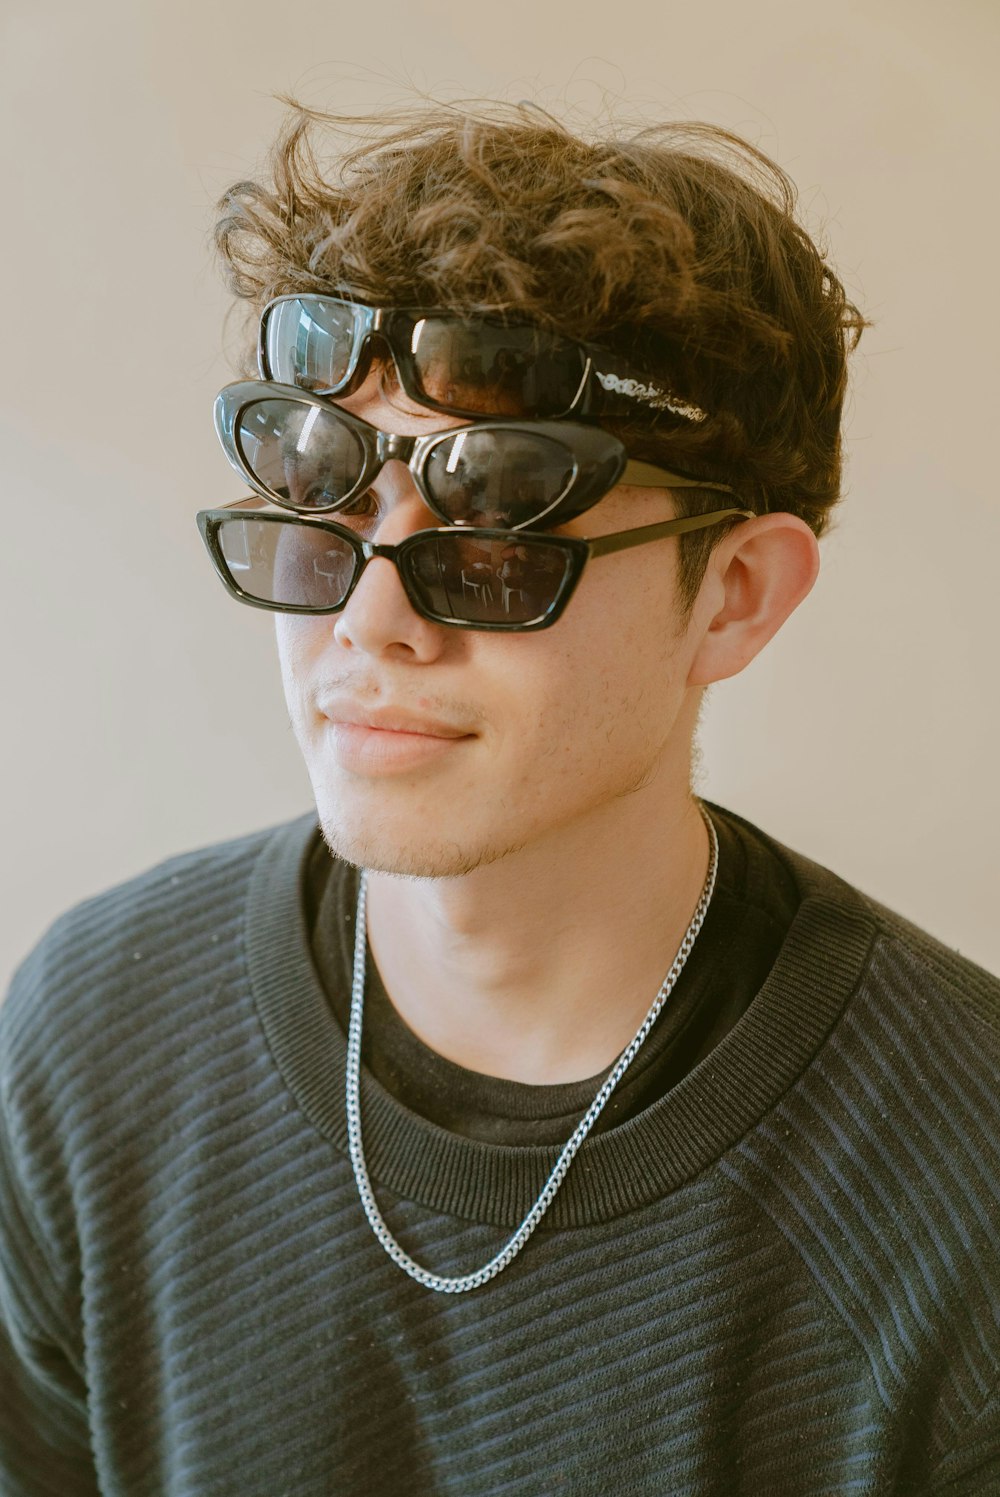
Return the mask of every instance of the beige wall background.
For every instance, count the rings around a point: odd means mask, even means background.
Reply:
[[[858,357],[848,423],[849,491],[817,591],[761,661],[714,693],[703,730],[702,788],[998,971],[998,474],[997,73],[1000,12],[991,0],[869,0],[832,7],[817,0],[727,0],[695,6],[660,0],[507,0],[503,6],[421,0],[366,5],[258,0],[92,0],[86,5],[5,0],[0,11],[3,296],[0,419],[3,512],[2,977],[61,909],[170,853],[285,818],[308,807],[309,791],[284,715],[268,617],[233,605],[211,574],[192,520],[195,509],[240,495],[211,429],[212,396],[231,375],[224,339],[225,299],[207,248],[213,201],[228,182],[251,171],[279,125],[275,92],[292,89],[313,103],[378,105],[413,86],[442,94],[536,97],[557,111],[588,117],[610,100],[626,115],[711,119],[748,134],[794,175],[811,225],[824,224],[836,263],[875,321]]]

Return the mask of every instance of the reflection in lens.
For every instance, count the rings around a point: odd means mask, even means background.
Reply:
[[[266,357],[271,379],[280,383],[296,384],[311,390],[332,390],[341,384],[348,372],[354,340],[355,313],[349,305],[312,297],[306,302],[294,299],[278,303],[268,315],[266,334]]]
[[[426,484],[442,514],[450,521],[497,528],[515,528],[543,516],[567,490],[576,467],[571,452],[560,443],[530,431],[480,430],[468,427],[439,442],[430,453],[424,472]]]
[[[570,406],[579,387],[583,370],[583,357],[579,349],[568,340],[532,327],[505,327],[485,321],[436,316],[419,319],[413,326],[410,351],[421,391],[438,404],[458,410],[494,415],[547,417],[563,414]]]
[[[355,572],[355,556],[349,544],[321,529],[276,517],[268,519],[232,516],[223,520],[218,533],[219,546],[234,582],[245,594],[258,600],[288,607],[304,607],[335,610],[343,604]]]
[[[570,578],[571,558],[560,546],[527,536],[480,539],[463,533],[452,536],[426,536],[407,546],[399,561],[413,595],[427,611],[440,619],[514,626],[534,622],[546,617]]]
[[[280,398],[272,398],[250,402],[240,413],[235,430],[236,440],[249,470],[269,494],[302,509],[329,509],[343,500],[356,485],[364,463],[363,447],[352,429],[337,419],[336,410]]]

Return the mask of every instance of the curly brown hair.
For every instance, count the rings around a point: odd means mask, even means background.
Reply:
[[[632,454],[730,483],[750,509],[791,511],[821,534],[841,489],[840,423],[849,354],[866,322],[795,215],[796,191],[785,173],[749,142],[711,124],[671,123],[589,141],[532,104],[450,106],[422,103],[374,117],[336,116],[295,105],[260,180],[239,181],[223,196],[215,237],[234,295],[249,302],[254,320],[269,299],[281,293],[344,290],[370,302],[517,316],[603,347],[709,413],[703,423],[680,422],[666,413],[605,422],[621,436]],[[705,533],[685,538],[680,551],[682,592],[690,605],[715,538]],[[719,504],[708,491],[685,491],[685,508],[695,510]],[[334,146],[321,160],[320,139]]]

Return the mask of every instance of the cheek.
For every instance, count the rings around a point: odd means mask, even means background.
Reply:
[[[275,614],[275,624],[279,661],[286,701],[294,727],[298,729],[305,710],[305,694],[308,686],[315,677],[317,659],[328,642],[329,621],[323,618],[315,619],[284,614]]]
[[[673,665],[681,639],[672,575],[667,569],[671,558],[656,555],[657,547],[598,559],[592,562],[557,629],[565,629],[561,642],[566,657],[589,664],[591,676],[634,689],[645,681],[654,692],[665,671]]]
[[[657,750],[669,734],[683,698],[684,662],[673,591],[659,567],[627,568],[631,558],[612,558],[593,563],[560,621],[551,630],[522,638],[516,664],[505,673],[504,692],[507,722],[517,725],[517,742],[505,733],[507,751],[531,751],[538,763],[585,766],[589,774],[615,774],[626,760],[640,759]]]

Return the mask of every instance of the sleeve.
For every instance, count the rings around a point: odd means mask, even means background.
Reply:
[[[86,1497],[100,1492],[89,1437],[86,1388],[78,1358],[71,1349],[80,1341],[49,1264],[30,1198],[18,1168],[19,1160],[9,1087],[0,1045],[0,1490],[4,1497]]]

